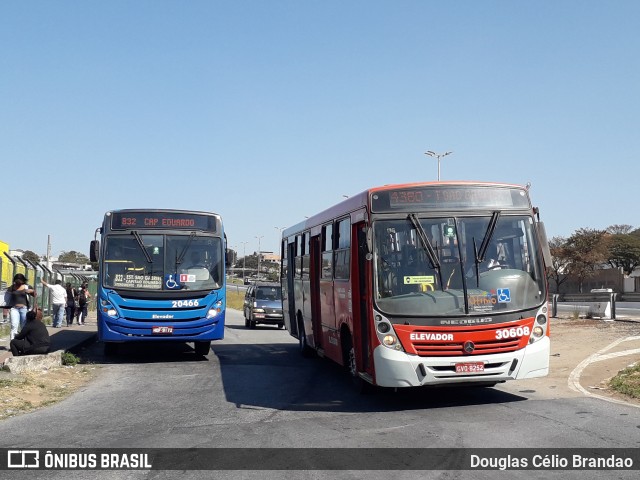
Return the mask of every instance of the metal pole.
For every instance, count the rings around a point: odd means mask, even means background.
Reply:
[[[261,251],[260,242],[261,238],[265,237],[263,236],[256,236],[256,237],[258,240],[258,250],[257,254],[258,254],[257,278],[259,281],[260,277],[260,268],[261,256],[260,249]]]
[[[242,274],[243,286],[245,283],[245,276],[246,256],[246,244],[250,242],[239,242],[243,244],[243,263]]]
[[[437,153],[433,151],[428,151],[424,153],[429,156],[437,158],[438,165],[437,170],[437,180],[440,181],[441,177],[440,173],[441,171],[441,166],[440,159],[454,152],[448,151],[444,153],[440,154]]]

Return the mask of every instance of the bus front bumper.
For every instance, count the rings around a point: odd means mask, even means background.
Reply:
[[[224,339],[224,314],[213,319],[203,319],[197,322],[180,323],[176,322],[133,322],[117,318],[112,318],[102,314],[98,319],[98,334],[99,340],[106,342],[151,341],[171,341],[194,342]]]
[[[432,385],[479,384],[488,384],[517,379],[533,378],[547,375],[549,369],[550,339],[545,337],[519,351],[501,354],[469,356],[423,357],[408,354],[379,345],[374,351],[375,379],[376,384],[383,387],[411,387]],[[456,373],[456,365],[464,362],[483,362],[485,371],[470,373]]]

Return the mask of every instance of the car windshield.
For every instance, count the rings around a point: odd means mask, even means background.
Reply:
[[[220,288],[223,282],[222,242],[219,237],[205,236],[125,234],[127,235],[110,235],[105,241],[103,264],[104,286],[112,288],[121,288],[141,290],[208,290]]]
[[[259,286],[256,290],[256,300],[260,300],[279,301],[281,300],[281,287],[275,287]]]
[[[410,215],[406,218],[391,220],[378,220],[374,222],[375,278],[375,303],[383,313],[400,315],[443,316],[470,314],[484,315],[496,311],[515,311],[539,306],[544,298],[544,275],[539,256],[538,242],[533,227],[533,218],[526,216],[500,216],[498,212],[489,216],[426,218]]]

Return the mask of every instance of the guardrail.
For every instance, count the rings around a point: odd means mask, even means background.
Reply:
[[[618,301],[635,302],[640,302],[640,293],[636,293],[628,292],[629,293],[624,293],[618,294],[617,299]]]
[[[616,298],[618,294],[613,292],[589,292],[591,293],[571,294],[552,294],[552,317],[557,317],[558,307],[558,302],[576,303],[589,306],[589,313],[591,316],[615,320],[616,318]]]

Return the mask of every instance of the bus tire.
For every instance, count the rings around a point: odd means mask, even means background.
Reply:
[[[113,356],[117,354],[118,350],[118,343],[112,342],[105,342],[104,345],[104,355],[107,356]]]
[[[211,348],[211,341],[197,341],[199,342],[194,342],[194,347],[196,355],[203,356],[207,356]]]
[[[298,317],[298,329],[299,351],[303,357],[308,358],[312,356],[313,350],[308,346],[305,332],[304,323],[301,317]]]
[[[347,374],[351,377],[351,382],[355,391],[360,394],[365,394],[372,393],[374,389],[374,386],[359,376],[357,369],[356,354],[350,334],[347,332],[345,335],[343,332],[344,339],[342,344],[343,350],[343,364]]]

